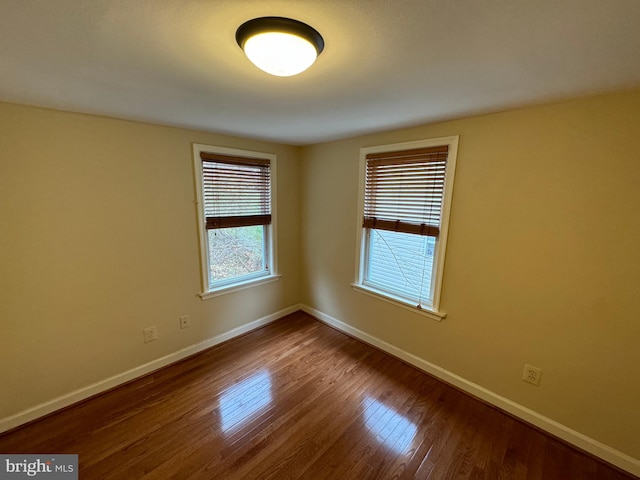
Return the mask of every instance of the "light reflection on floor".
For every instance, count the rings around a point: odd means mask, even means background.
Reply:
[[[262,371],[255,374],[243,381],[227,389],[220,397],[220,405],[221,427],[224,432],[229,432],[240,426],[252,418],[264,408],[272,402],[272,387],[270,374],[266,371]]]
[[[364,408],[365,424],[370,431],[375,434],[377,439],[387,447],[398,453],[403,453],[410,447],[417,432],[417,426],[391,408],[377,400],[367,397],[364,402]]]

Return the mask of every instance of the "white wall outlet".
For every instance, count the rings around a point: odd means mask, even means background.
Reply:
[[[540,368],[527,364],[524,365],[523,378],[522,376],[523,381],[530,383],[538,387],[540,384],[542,370]]]
[[[146,343],[153,341],[157,339],[157,330],[155,326],[154,326],[143,329],[143,335],[145,344]]]
[[[187,328],[191,326],[190,319],[191,318],[187,315],[184,315],[180,317],[180,328],[183,329]]]

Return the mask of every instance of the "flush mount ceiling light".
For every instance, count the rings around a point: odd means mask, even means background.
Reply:
[[[244,51],[249,60],[262,70],[276,76],[290,76],[298,74],[310,67],[324,48],[324,41],[320,33],[307,24],[291,19],[280,17],[261,17],[246,22],[239,27],[236,33],[236,40],[238,44]]]

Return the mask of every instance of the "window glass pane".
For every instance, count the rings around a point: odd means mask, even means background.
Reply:
[[[208,230],[208,243],[210,268],[209,277],[210,284],[266,270],[264,250],[264,235],[265,227],[261,225],[254,226],[214,229]]]
[[[399,232],[371,229],[369,233],[368,260],[365,283],[401,297],[423,304],[431,304],[431,285],[433,269],[435,244],[435,237],[424,236]]]

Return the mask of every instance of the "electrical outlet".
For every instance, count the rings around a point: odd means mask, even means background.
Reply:
[[[143,335],[145,344],[146,343],[153,341],[157,339],[157,331],[155,326],[154,326],[143,329]]]
[[[540,368],[527,364],[524,365],[523,378],[522,376],[523,381],[530,383],[538,387],[540,384],[542,370]]]
[[[187,328],[191,326],[190,321],[190,317],[187,315],[185,315],[180,317],[180,328],[183,329]]]

